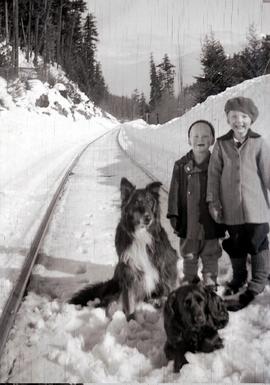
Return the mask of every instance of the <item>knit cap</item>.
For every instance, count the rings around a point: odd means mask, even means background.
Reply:
[[[188,137],[190,137],[190,133],[192,128],[194,125],[202,123],[208,125],[210,128],[213,138],[215,138],[215,130],[213,126],[209,121],[200,119],[201,120],[198,120],[192,123],[188,129]]]
[[[227,115],[230,111],[240,111],[248,115],[251,119],[252,123],[256,120],[259,114],[258,108],[257,108],[252,99],[239,96],[241,97],[237,97],[229,99],[226,103],[224,109]]]

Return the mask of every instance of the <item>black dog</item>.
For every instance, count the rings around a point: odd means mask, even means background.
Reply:
[[[177,254],[169,242],[168,237],[160,222],[159,190],[161,185],[159,181],[147,185],[144,189],[136,189],[126,178],[122,178],[120,187],[121,193],[121,218],[116,230],[115,245],[119,260],[115,269],[113,278],[106,282],[98,283],[84,289],[80,292],[74,295],[70,302],[74,304],[86,305],[88,301],[99,298],[100,302],[99,306],[107,307],[112,301],[120,299],[123,310],[128,318],[134,315],[136,304],[141,301],[146,300],[154,296],[160,298],[169,294],[177,285]]]
[[[229,316],[225,305],[222,299],[211,289],[205,288],[200,284],[190,284],[179,288],[170,294],[165,305],[164,312],[164,325],[167,336],[167,341],[164,350],[168,360],[174,360],[174,371],[179,372],[183,365],[189,362],[185,358],[186,351],[195,352],[210,352],[223,347],[223,342],[217,331],[225,326],[228,322]]]

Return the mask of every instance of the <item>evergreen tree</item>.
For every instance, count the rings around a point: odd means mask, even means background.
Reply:
[[[269,74],[270,72],[270,35],[266,35],[262,40],[261,55],[261,59],[263,64],[262,71],[262,75]]]
[[[138,89],[136,88],[133,92],[131,96],[132,106],[132,119],[134,119],[138,118],[140,114],[139,113],[139,104],[140,98]]]
[[[158,77],[155,62],[154,64],[153,54],[151,54],[150,57],[150,99],[149,103],[151,111],[153,111],[157,105],[160,99],[161,95],[161,87],[160,82]]]
[[[172,63],[171,65],[169,58],[167,54],[165,54],[162,61],[163,62],[158,65],[157,64],[158,72],[158,76],[160,87],[161,93],[167,94],[171,96],[174,96],[174,87],[175,71],[175,67]]]
[[[108,92],[108,87],[107,87],[103,76],[100,62],[96,62],[94,72],[94,76],[93,95],[93,100],[98,104],[99,104],[105,99],[106,99]]]
[[[83,27],[83,37],[82,52],[81,52],[84,64],[86,68],[87,78],[87,95],[93,95],[93,91],[95,84],[95,75],[100,77],[100,64],[96,67],[95,55],[96,49],[96,44],[98,40],[98,34],[96,26],[96,22],[94,17],[92,14],[88,13],[85,20]]]
[[[141,118],[146,120],[146,114],[149,113],[149,108],[146,102],[146,99],[144,94],[143,91],[140,95],[139,100],[139,114]]]
[[[243,64],[244,62],[243,69],[243,77],[246,79],[250,79],[262,75],[264,68],[264,64],[262,60],[262,40],[258,36],[255,28],[253,24],[249,27],[249,31],[247,37],[248,44],[246,48],[241,52],[241,57]]]
[[[203,71],[203,75],[200,77],[196,77],[199,87],[200,91],[200,95],[198,96],[199,102],[203,101],[210,95],[214,95],[225,90],[228,85],[230,81],[230,77],[227,71],[227,58],[223,47],[219,41],[214,38],[214,34],[212,32],[210,36],[206,35],[202,48],[201,61]]]

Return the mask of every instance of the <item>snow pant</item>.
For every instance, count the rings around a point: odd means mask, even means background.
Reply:
[[[252,275],[251,280],[248,284],[248,289],[256,294],[257,294],[263,291],[267,281],[269,273],[269,263],[270,259],[269,254],[269,244],[267,235],[269,231],[269,223],[263,223],[261,224],[249,224],[226,226],[229,234],[229,238],[224,240],[222,244],[223,248],[229,255],[231,260],[233,273],[233,278],[229,286],[240,287],[246,282],[247,276],[247,268],[246,266],[247,254],[251,254],[251,267]]]
[[[198,275],[198,261],[200,257],[201,259],[203,268],[202,271],[203,280],[205,285],[216,285],[217,278],[218,272],[218,260],[222,254],[222,250],[219,243],[219,239],[203,240],[197,240],[184,238],[180,238],[180,252],[183,259],[183,267],[184,279],[189,283],[195,282],[199,280]]]

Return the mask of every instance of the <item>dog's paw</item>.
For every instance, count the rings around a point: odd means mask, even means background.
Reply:
[[[118,301],[114,301],[112,302],[107,306],[106,311],[106,316],[111,319],[116,311],[121,310],[121,306]]]
[[[134,313],[127,315],[126,319],[127,317],[127,322],[131,321],[132,320],[136,320],[136,318],[135,311]]]
[[[224,347],[223,339],[220,337],[218,337],[215,344],[215,349],[220,349]]]
[[[202,344],[201,349],[202,352],[209,353],[215,351],[215,350],[223,348],[224,346],[222,338],[218,335],[217,335],[213,338],[205,338]]]
[[[184,357],[186,356],[179,355],[177,354],[174,360],[174,373],[179,373],[182,367],[186,364],[188,364],[188,362],[186,358]]]

